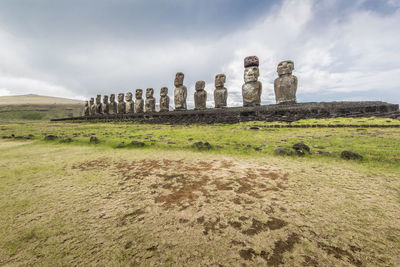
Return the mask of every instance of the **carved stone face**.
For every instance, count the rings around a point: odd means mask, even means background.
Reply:
[[[141,89],[137,89],[135,93],[136,99],[141,99],[143,94],[143,90]]]
[[[217,74],[215,77],[215,86],[216,88],[220,88],[224,87],[224,83],[226,82],[226,76],[223,74]]]
[[[291,61],[283,61],[278,64],[277,71],[278,75],[291,74],[294,68],[294,63]]]
[[[115,100],[115,94],[111,94],[110,97],[110,102],[114,102]]]
[[[103,103],[106,104],[108,103],[108,96],[105,95],[103,98]]]
[[[181,86],[183,85],[184,75],[182,72],[178,72],[177,74],[176,72],[176,78],[175,76],[174,84],[176,87]]]
[[[96,98],[96,104],[100,104],[101,102],[101,95],[97,95]]]
[[[205,86],[205,81],[197,81],[195,85],[195,89],[196,91],[200,91],[204,90]]]
[[[246,83],[249,82],[254,82],[258,80],[259,74],[259,68],[256,66],[253,66],[245,68],[244,75],[244,80]]]
[[[162,87],[160,90],[160,96],[166,96],[168,93],[168,88],[166,87]]]
[[[123,93],[119,93],[118,96],[118,102],[124,102],[124,94]]]
[[[131,92],[128,92],[126,95],[126,101],[132,101],[132,98],[133,96]]]
[[[90,104],[93,105],[94,103],[94,98],[90,98]]]
[[[153,98],[153,94],[154,92],[153,88],[147,88],[146,91],[146,98]]]

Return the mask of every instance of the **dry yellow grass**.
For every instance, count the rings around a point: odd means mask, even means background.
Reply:
[[[194,266],[199,265],[246,266],[302,266],[398,266],[400,262],[400,220],[398,211],[400,202],[400,179],[398,173],[366,166],[361,169],[358,163],[332,161],[328,162],[312,161],[300,158],[232,156],[223,156],[184,151],[120,150],[104,147],[50,145],[37,143],[0,141],[0,265],[93,265],[110,266],[125,265]]]

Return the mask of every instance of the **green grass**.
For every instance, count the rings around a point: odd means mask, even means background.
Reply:
[[[39,122],[35,123],[8,123],[0,124],[0,136],[9,136],[13,133],[16,138],[23,138],[31,134],[36,142],[48,142],[52,144],[100,146],[116,148],[120,145],[124,149],[135,149],[130,143],[134,141],[144,142],[146,149],[158,151],[176,151],[180,150],[197,151],[193,144],[200,141],[210,143],[213,149],[203,152],[224,155],[246,155],[252,157],[259,157],[274,155],[274,150],[279,147],[291,147],[294,143],[303,142],[311,148],[311,153],[304,156],[308,160],[340,160],[340,154],[344,149],[361,154],[364,158],[358,163],[362,166],[366,164],[384,168],[400,169],[400,128],[282,128],[267,128],[277,123],[257,122],[252,122],[233,124],[201,125],[157,125],[139,124],[130,122],[98,123]],[[400,124],[400,121],[380,118],[360,118],[354,119],[334,118],[336,119],[306,120],[296,122],[296,124],[354,124],[367,125],[372,124],[389,125]],[[45,135],[55,135],[59,137],[56,141],[44,141]],[[99,144],[91,144],[89,140],[91,136],[96,136],[99,140]],[[257,126],[260,130],[251,130],[250,126]]]

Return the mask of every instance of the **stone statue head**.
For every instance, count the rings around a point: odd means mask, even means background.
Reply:
[[[94,103],[94,98],[92,98],[94,97],[90,98],[90,104],[93,105]]]
[[[160,96],[167,96],[168,92],[168,88],[166,87],[162,87],[160,90]]]
[[[254,82],[258,80],[259,74],[259,60],[257,56],[249,56],[244,59],[244,65],[245,69],[244,74],[244,80],[246,83],[249,82]]]
[[[104,95],[103,99],[103,103],[106,104],[108,103],[108,96],[106,95]]]
[[[256,66],[252,66],[250,67],[246,67],[244,73],[244,80],[246,83],[249,82],[256,82],[258,80],[259,74],[259,68]]]
[[[100,104],[101,102],[101,95],[97,95],[96,98],[96,104]]]
[[[143,91],[142,89],[136,89],[135,95],[137,100],[138,98],[138,100],[141,99],[142,99]]]
[[[110,102],[114,102],[115,100],[115,94],[111,94],[110,97]]]
[[[89,106],[89,102],[87,101],[85,101],[85,107],[88,107]]]
[[[133,93],[130,92],[126,93],[126,101],[132,101],[132,94]]]
[[[123,93],[119,93],[118,96],[118,102],[121,102],[119,103],[124,102],[124,94]]]
[[[294,70],[294,62],[292,61],[286,60],[288,61],[283,61],[278,64],[277,68],[277,72],[279,76],[286,74],[292,74],[293,68]]]
[[[184,75],[182,72],[178,72],[177,74],[176,72],[176,78],[175,76],[174,84],[176,87],[181,86],[183,85]]]
[[[205,86],[205,81],[204,81],[200,80],[202,81],[197,81],[195,85],[195,89],[196,91],[200,91],[204,90]]]
[[[217,74],[215,77],[215,87],[218,88],[223,88],[224,86],[225,81],[226,83],[226,78],[225,74]]]
[[[146,98],[153,98],[153,94],[154,92],[153,88],[147,88],[146,91]]]

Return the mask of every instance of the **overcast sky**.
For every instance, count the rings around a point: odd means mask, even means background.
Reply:
[[[262,103],[268,104],[274,103],[273,82],[276,77],[276,65],[283,60],[293,60],[295,64],[294,74],[298,77],[298,101],[380,100],[400,104],[400,0],[285,0],[281,1],[203,0],[44,0],[0,0],[0,95],[35,94],[82,99],[86,99],[98,93],[105,94],[133,91],[138,88],[154,88],[158,103],[160,87],[169,87],[169,95],[173,96],[175,72],[185,72],[185,84],[188,88],[188,106],[193,106],[194,83],[198,80],[205,80],[208,93],[208,106],[213,106],[214,76],[220,72],[227,75],[228,106],[242,105],[241,88],[243,81],[243,58],[255,54],[260,58],[260,80],[263,84]]]

